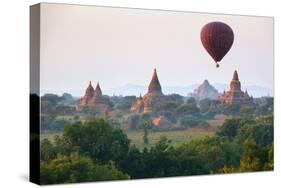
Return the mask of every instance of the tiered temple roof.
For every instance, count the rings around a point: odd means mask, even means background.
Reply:
[[[236,104],[245,105],[249,105],[253,103],[253,98],[249,96],[247,91],[245,92],[244,93],[241,89],[241,83],[240,83],[237,71],[235,70],[233,74],[233,77],[231,82],[229,91],[223,93],[220,97],[220,99],[223,103],[228,104]]]
[[[99,81],[96,86],[95,91],[93,96],[92,101],[94,104],[100,102],[101,102],[102,98],[102,93],[99,83]]]
[[[102,94],[102,90],[101,90],[99,82],[97,84],[95,89],[93,89],[91,81],[90,82],[88,87],[86,90],[85,94],[81,99],[79,104],[78,105],[78,109],[82,110],[83,108],[88,107],[92,109],[95,109],[100,111],[104,113],[108,111],[110,107],[109,106],[106,102],[106,100],[104,100],[104,96]]]
[[[148,89],[148,93],[157,93],[162,94],[162,90],[161,85],[158,78],[157,73],[155,68],[154,71],[154,72],[150,83]]]
[[[142,97],[140,96],[133,104],[131,108],[132,111],[137,112],[151,112],[156,103],[163,99],[164,94],[163,96],[161,85],[158,78],[156,69],[154,69],[153,75],[149,85],[148,88],[148,92]]]
[[[219,95],[219,92],[210,84],[208,80],[204,80],[202,84],[198,86],[199,87],[192,92],[188,94],[188,97],[191,97],[197,99],[195,100],[211,99],[215,100],[218,99]]]
[[[93,89],[92,84],[90,80],[89,85],[86,90],[85,93],[84,97],[80,100],[80,105],[83,105],[81,106],[88,104],[89,102],[92,98],[94,94],[94,87]]]

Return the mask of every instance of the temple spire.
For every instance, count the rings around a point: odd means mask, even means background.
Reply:
[[[237,70],[235,70],[233,74],[233,76],[232,80],[239,81]]]
[[[224,94],[220,96],[220,100],[224,103],[227,104],[231,104],[248,105],[253,105],[253,99],[251,96],[250,98],[248,92],[246,89],[244,93],[241,89],[241,84],[239,80],[237,70],[235,70],[233,74],[233,77],[230,84],[230,89],[226,92],[222,93]]]
[[[86,105],[91,99],[94,95],[95,91],[94,93],[94,88],[93,88],[90,80],[89,83],[88,87],[87,87],[84,95],[81,99],[79,105],[80,107]]]
[[[102,95],[102,92],[100,86],[98,81],[95,89],[95,94],[100,95]]]
[[[233,74],[233,76],[232,80],[230,84],[230,87],[231,91],[241,91],[241,85],[239,80],[237,71],[235,70]]]
[[[85,95],[89,95],[87,96],[90,97],[94,94],[94,87],[93,89],[91,81],[89,81],[89,85],[86,90]]]
[[[151,81],[148,88],[148,92],[151,93],[158,93],[162,94],[162,90],[161,87],[157,74],[156,68],[155,67],[154,71]]]

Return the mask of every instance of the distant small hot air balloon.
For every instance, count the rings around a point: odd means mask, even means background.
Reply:
[[[203,27],[201,31],[201,41],[204,47],[209,54],[214,60],[216,64],[217,68],[219,66],[218,62],[220,62],[230,49],[233,43],[234,39],[234,34],[230,26],[222,22],[210,22]]]

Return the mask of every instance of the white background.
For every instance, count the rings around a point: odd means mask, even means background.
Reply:
[[[0,187],[36,187],[38,186],[28,182],[29,152],[29,139],[28,135],[29,129],[29,53],[29,5],[37,3],[40,1],[14,0],[2,0],[0,6],[0,111]],[[280,82],[281,76],[278,71],[280,71],[280,35],[281,31],[280,24],[280,5],[278,5],[279,0],[109,0],[105,1],[85,0],[57,0],[51,1],[45,0],[45,2],[57,2],[81,4],[87,4],[113,6],[171,10],[185,10],[190,11],[250,15],[271,16],[275,16],[275,125],[275,172],[252,173],[231,175],[220,175],[174,178],[130,181],[103,183],[92,183],[65,185],[61,185],[56,187],[107,187],[137,188],[144,187],[162,187],[166,188],[171,187],[232,187],[280,187],[281,182],[280,163],[281,158],[280,153],[280,117],[280,95],[281,97]]]

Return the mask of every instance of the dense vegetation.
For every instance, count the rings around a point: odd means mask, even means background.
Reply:
[[[158,143],[149,148],[139,149],[133,145],[130,145],[130,141],[127,136],[121,129],[111,126],[110,123],[101,119],[95,119],[84,123],[78,122],[65,126],[61,136],[56,136],[53,142],[47,139],[41,140],[41,183],[46,184],[108,180],[145,178],[192,175],[218,173],[243,172],[273,170],[273,114],[257,118],[252,116],[235,117],[226,120],[215,136],[209,136],[193,139],[180,145],[175,147],[171,145],[170,140],[166,137],[161,137]],[[149,126],[146,120],[149,119],[149,115],[144,115],[136,128],[146,129]],[[187,111],[186,107],[179,107],[178,111]],[[195,114],[199,112],[196,111],[188,111]]]
[[[140,125],[143,121],[142,114],[138,113],[133,113],[130,109],[133,103],[137,98],[134,96],[105,96],[103,100],[107,100],[106,104],[110,104],[111,109],[108,115],[108,121],[110,121],[110,125],[116,128],[119,128],[125,131],[145,131],[149,129],[156,131],[179,130],[183,130],[188,128],[199,127],[208,128],[208,120],[214,119],[215,115],[238,116],[251,116],[256,117],[271,113],[273,110],[273,98],[269,97],[255,99],[253,106],[227,105],[223,104],[218,100],[202,99],[204,100],[197,101],[193,98],[186,98],[176,94],[166,95],[166,99],[155,105],[150,115],[152,117],[165,117],[168,122],[169,120],[169,126],[148,126],[146,130]],[[81,110],[77,110],[76,106],[79,102],[79,100],[66,93],[61,96],[51,94],[47,94],[41,97],[41,110],[42,114],[41,121],[41,133],[51,133],[62,132],[65,125],[74,123],[78,121],[87,121],[90,119],[104,117],[97,111],[86,107]]]
[[[116,96],[103,98],[112,107],[106,118],[96,110],[85,108],[77,110],[76,106],[79,100],[66,93],[61,96],[47,94],[41,97],[41,135],[59,133],[51,139],[42,139],[40,150],[41,161],[40,166],[41,184],[48,184],[78,182],[110,180],[116,180],[193,175],[273,170],[274,165],[273,150],[273,98],[268,97],[255,99],[254,104],[250,106],[221,104],[221,101],[205,99],[197,101],[193,98],[185,98],[176,94],[167,95],[164,101],[158,102],[150,113],[133,113],[130,109],[133,103],[137,98],[133,96],[120,97]],[[171,138],[174,130],[183,134],[181,140],[176,143]],[[214,125],[210,122],[217,121],[216,117],[224,116],[219,124]],[[155,133],[166,135],[153,140],[151,135]],[[137,144],[131,135],[138,135],[141,144]],[[190,134],[195,134],[197,129],[205,133],[195,137]],[[155,119],[164,122],[157,125],[153,124]]]

